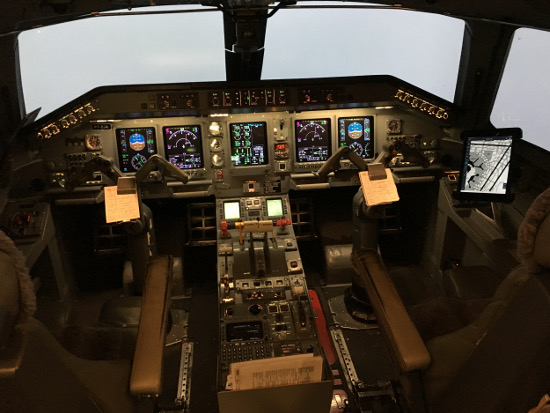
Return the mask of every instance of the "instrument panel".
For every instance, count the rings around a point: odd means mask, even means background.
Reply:
[[[432,164],[437,164],[437,145],[444,136],[440,121],[404,106],[401,99],[395,100],[400,104],[377,106],[372,102],[335,105],[299,106],[287,106],[293,98],[294,88],[287,88],[285,106],[234,107],[222,110],[228,104],[190,111],[156,112],[145,111],[149,106],[141,104],[143,112],[125,113],[123,109],[142,99],[145,93],[105,93],[96,98],[87,113],[87,118],[66,127],[54,128],[55,122],[42,129],[34,142],[45,167],[46,186],[51,193],[62,194],[64,183],[95,156],[107,157],[124,174],[135,174],[155,153],[191,176],[186,186],[168,177],[169,196],[194,197],[212,195],[220,197],[285,193],[292,189],[309,189],[322,185],[358,185],[356,166],[346,159],[342,159],[338,170],[322,183],[315,173],[342,146],[347,146],[367,162],[385,162],[388,151],[396,142],[402,142],[426,155]],[[81,190],[109,184],[99,172],[82,184],[78,184]],[[391,167],[419,166],[399,159]],[[219,95],[226,101],[232,95],[224,93]],[[53,130],[46,140],[45,129]],[[196,104],[201,93],[196,92]]]

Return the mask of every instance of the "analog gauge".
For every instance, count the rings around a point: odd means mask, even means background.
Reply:
[[[199,143],[199,138],[192,132],[188,130],[184,129],[180,129],[173,132],[168,138],[168,148],[171,150],[175,150],[177,149],[179,153],[189,153],[196,152],[196,148]]]
[[[220,123],[216,122],[212,122],[209,127],[209,131],[212,136],[217,136],[221,135],[221,131],[222,131]]]
[[[348,129],[348,136],[352,139],[358,139],[362,137],[363,135],[363,126],[358,122],[353,122],[349,124]]]
[[[326,129],[318,123],[312,122],[307,124],[300,129],[298,133],[301,138],[303,143],[307,141],[312,142],[319,142],[323,140],[323,138],[326,134]]]
[[[138,153],[131,159],[131,163],[132,167],[136,170],[140,170],[147,160],[144,156]]]
[[[101,150],[102,149],[102,145],[100,137],[97,135],[87,135],[85,138],[85,144],[87,149],[93,151]]]
[[[392,119],[387,121],[387,132],[396,134],[397,133],[401,133],[401,120],[399,119]]]
[[[133,133],[129,138],[129,144],[130,148],[137,152],[142,151],[145,147],[145,137],[142,135],[138,133]]]
[[[357,155],[361,156],[363,152],[363,148],[362,145],[357,142],[352,142],[349,146],[350,149],[354,151]]]

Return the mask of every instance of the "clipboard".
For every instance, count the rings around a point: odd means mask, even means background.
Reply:
[[[382,164],[374,164],[369,165],[368,170],[359,172],[359,176],[363,193],[367,206],[390,204],[399,200],[399,196],[396,185],[394,181],[392,173],[389,168],[384,168]]]

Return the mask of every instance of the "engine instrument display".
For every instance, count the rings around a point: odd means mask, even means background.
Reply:
[[[166,156],[167,160],[176,166],[181,169],[198,169],[204,167],[204,159],[202,149],[201,129],[199,125],[188,125],[184,126],[167,126],[163,128],[163,132]]]
[[[123,128],[116,129],[116,133],[119,161],[121,172],[138,172],[150,156],[157,153],[156,137],[154,128]]]
[[[231,162],[233,166],[241,166],[264,165],[268,163],[267,140],[267,134],[266,132],[267,126],[266,122],[244,122],[242,123],[231,123],[229,126],[230,130],[231,152]]]
[[[374,157],[374,116],[361,116],[359,117],[343,117],[338,119],[338,147],[347,146],[355,152],[355,153],[363,158],[369,159]]]
[[[331,155],[331,147],[330,118],[321,119],[296,120],[295,123],[296,162],[313,162],[326,161]]]

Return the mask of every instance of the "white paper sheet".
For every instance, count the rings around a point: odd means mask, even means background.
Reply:
[[[311,353],[302,354],[233,363],[231,369],[230,377],[233,381],[229,387],[235,390],[242,390],[291,385],[321,381],[323,357],[319,356],[315,356]]]
[[[359,175],[365,200],[368,206],[387,204],[398,201],[399,197],[396,185],[395,184],[391,170],[386,167],[386,179],[371,180],[368,171],[363,171],[359,172]]]
[[[132,194],[117,195],[117,186],[108,186],[104,188],[106,221],[108,223],[127,221],[138,218],[140,217],[139,204],[137,195],[137,191]]]

